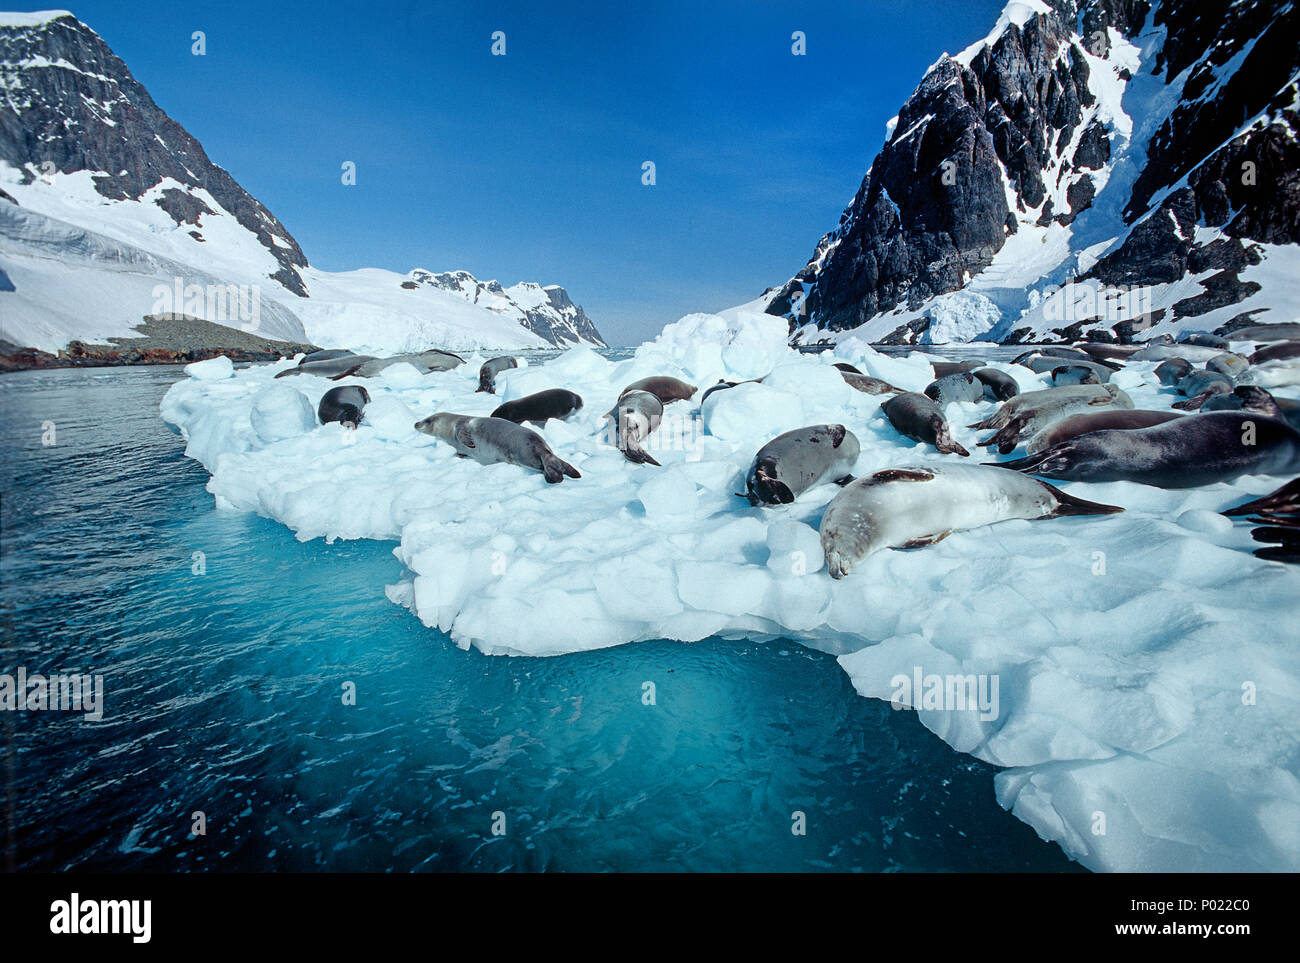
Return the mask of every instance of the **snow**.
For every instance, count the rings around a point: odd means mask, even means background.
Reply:
[[[528,282],[471,300],[480,283],[465,273],[466,290],[447,290],[423,283],[404,289],[413,277],[380,268],[330,273],[309,267],[298,269],[310,296],[299,298],[270,277],[282,268],[270,251],[209,193],[165,177],[137,200],[107,200],[95,190],[93,172],[58,173],[23,183],[23,172],[0,160],[0,187],[18,201],[18,206],[0,202],[0,267],[12,280],[16,291],[0,295],[4,338],[17,344],[55,352],[73,339],[102,343],[108,338],[135,336],[132,328],[157,309],[156,287],[172,288],[179,277],[185,286],[217,287],[233,284],[257,288],[261,317],[250,321],[202,316],[270,338],[386,356],[434,347],[454,351],[551,346],[521,324],[526,308],[550,310],[544,287]],[[214,213],[201,215],[198,225],[178,224],[155,202],[171,190],[179,190],[203,202]],[[568,322],[553,311],[557,325]],[[278,248],[288,243],[272,235]]]
[[[998,306],[986,296],[970,290],[962,290],[935,297],[928,302],[926,313],[931,320],[930,327],[921,335],[920,344],[941,344],[977,341],[994,329],[1003,318]]]
[[[1005,6],[993,28],[985,38],[970,45],[953,59],[968,67],[980,50],[987,46],[992,47],[1012,23],[1021,28],[1030,19],[1039,14],[1050,15],[1052,9],[1042,0],[1013,0]]]
[[[1295,641],[1300,569],[1255,559],[1246,526],[1226,524],[1217,512],[1277,488],[1283,479],[1254,476],[1196,489],[1165,491],[1125,482],[1063,485],[1073,495],[1126,507],[1122,515],[1004,523],[955,534],[930,548],[875,553],[839,583],[823,570],[817,527],[835,486],[817,486],[788,507],[754,508],[736,494],[756,449],[789,426],[827,422],[844,423],[862,442],[856,475],[892,466],[965,461],[902,438],[880,414],[881,398],[850,390],[829,363],[840,360],[915,391],[933,379],[926,356],[887,357],[856,336],[817,356],[788,351],[783,320],[739,311],[731,317],[690,314],[619,363],[580,347],[502,378],[509,397],[551,386],[577,390],[587,402],[568,422],[549,421],[542,436],[584,476],[548,486],[537,472],[457,458],[447,445],[415,432],[410,423],[436,410],[486,415],[502,398],[475,393],[477,368],[365,382],[373,399],[355,432],[333,424],[303,430],[303,415],[333,383],[307,375],[293,379],[296,397],[278,389],[272,375],[292,362],[246,368],[222,380],[185,379],[169,389],[160,409],[212,475],[208,488],[222,509],[256,512],[284,523],[301,539],[388,538],[407,573],[387,595],[460,644],[490,654],[549,656],[656,639],[789,638],[836,655],[861,695],[892,700],[895,676],[940,673],[996,678],[999,710],[991,715],[920,703],[920,721],[955,748],[1004,768],[994,779],[998,801],[1086,866],[1098,870],[1300,870],[1300,786],[1293,765],[1300,747],[1300,650]],[[701,415],[692,401],[671,404],[659,432],[683,443],[651,447],[662,468],[632,465],[606,441],[601,418],[624,385],[653,373],[678,376],[704,389],[719,378],[765,380],[712,394]],[[1139,407],[1167,409],[1178,396],[1156,385],[1153,362],[1139,362],[1115,376]],[[992,403],[957,403],[946,412],[957,440],[969,447],[984,434],[963,427],[992,412]],[[994,362],[1027,389],[1047,386],[1046,376]]]
[[[47,10],[34,12],[0,12],[0,27],[30,28],[42,25],[59,18],[73,16],[69,10]]]
[[[197,380],[204,381],[222,380],[233,377],[234,371],[233,363],[228,357],[220,356],[210,359],[192,363],[185,366],[184,371],[186,375]]]

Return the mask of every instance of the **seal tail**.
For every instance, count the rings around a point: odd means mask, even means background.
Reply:
[[[1069,516],[1113,514],[1125,511],[1123,507],[1088,501],[1068,494],[1052,485],[1045,482],[1039,482],[1050,491],[1058,503],[1057,508],[1051,513],[1045,517],[1049,518]]]
[[[1269,494],[1223,512],[1225,516],[1241,516],[1261,513],[1286,514],[1300,512],[1300,477]]]

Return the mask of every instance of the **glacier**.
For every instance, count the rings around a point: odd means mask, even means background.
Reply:
[[[1065,485],[1072,495],[1126,507],[1122,515],[1004,523],[951,536],[933,547],[871,555],[846,579],[833,582],[823,568],[816,526],[836,487],[816,487],[788,507],[754,508],[736,494],[756,449],[782,431],[819,422],[845,423],[863,444],[855,473],[955,459],[901,437],[878,411],[882,398],[852,391],[831,364],[844,361],[907,390],[920,390],[933,378],[928,355],[886,356],[854,337],[817,356],[788,350],[786,321],[750,310],[681,318],[625,361],[611,361],[584,345],[501,374],[496,397],[475,392],[480,355],[456,370],[423,375],[400,364],[365,382],[373,400],[355,432],[309,417],[330,383],[311,376],[272,380],[290,361],[231,370],[219,359],[190,366],[161,402],[161,413],[211,475],[207,487],[222,510],[255,512],[283,523],[301,539],[389,539],[407,572],[386,594],[426,624],[487,655],[550,656],[656,639],[790,639],[837,656],[859,694],[915,708],[925,726],[956,749],[1001,767],[993,785],[999,803],[1083,865],[1097,871],[1300,870],[1300,645],[1300,569],[1255,559],[1249,532],[1217,513],[1277,488],[1281,479],[1253,475],[1197,489],[1166,491],[1127,482]],[[551,386],[576,390],[587,403],[570,421],[549,421],[541,434],[584,477],[553,486],[514,465],[477,465],[411,426],[436,409],[485,416],[499,403]],[[656,467],[631,465],[608,441],[601,420],[624,385],[653,373],[678,376],[704,389],[720,380],[764,379],[669,406]],[[917,673],[998,679],[997,712],[934,708],[924,698],[898,700],[896,679]],[[1178,397],[1156,383],[1153,362],[1133,362],[1112,377],[1140,407],[1167,408]],[[958,441],[971,447],[978,433],[964,427],[993,410],[987,402],[952,404],[946,414]],[[994,361],[1026,390],[1047,386],[1047,376]]]

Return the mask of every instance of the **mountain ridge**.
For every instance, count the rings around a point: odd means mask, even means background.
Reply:
[[[275,341],[396,352],[436,347],[458,350],[605,343],[594,324],[562,287],[522,282],[507,289],[494,281],[465,283],[465,290],[432,280],[444,276],[418,268],[404,274],[377,268],[332,273],[314,269],[288,229],[206,154],[200,144],[159,106],[96,32],[65,10],[31,14],[0,13],[0,278],[4,340],[52,353],[74,341],[101,343],[133,336],[144,316],[185,311],[182,305],[158,303],[172,289],[240,287],[256,293],[256,310],[239,317],[203,315],[207,321],[256,331]],[[490,299],[468,298],[465,291],[480,285],[497,293]]]
[[[1299,27],[1295,5],[1236,0],[1182,5],[1138,0],[1012,0],[989,35],[954,57],[944,52],[902,107],[838,226],[821,238],[805,267],[765,297],[765,311],[787,318],[796,340],[809,341],[851,332],[877,342],[918,343],[955,316],[997,316],[981,336],[1004,342],[1096,337],[1121,340],[1147,330],[1168,331],[1233,323],[1225,307],[1290,316],[1300,305],[1290,293],[1248,279],[1268,259],[1270,276],[1295,266],[1300,233],[1300,153],[1296,149]],[[1140,314],[1083,317],[1061,285],[1082,285],[1095,296],[1137,285],[1152,288]]]

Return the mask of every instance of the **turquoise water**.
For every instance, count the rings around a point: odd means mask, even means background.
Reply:
[[[488,657],[461,649],[386,599],[382,588],[402,575],[389,543],[301,543],[269,519],[216,511],[203,468],[182,456],[183,442],[158,416],[157,403],[180,369],[140,368],[30,372],[0,377],[8,430],[1,436],[5,647],[2,671],[103,673],[105,718],[93,723],[71,713],[2,712],[7,763],[0,775],[14,806],[8,855],[19,870],[662,870],[1069,871],[1078,867],[995,804],[991,767],[955,753],[906,713],[857,696],[834,659],[788,642],[657,642],[551,659]],[[656,682],[657,706],[641,704],[644,681]],[[43,422],[54,422],[56,444],[42,445]],[[206,836],[191,835],[196,811],[206,817]],[[804,813],[806,836],[791,833],[795,812]],[[356,686],[356,705],[343,705],[343,684]],[[193,574],[194,552],[205,553],[206,574]]]

